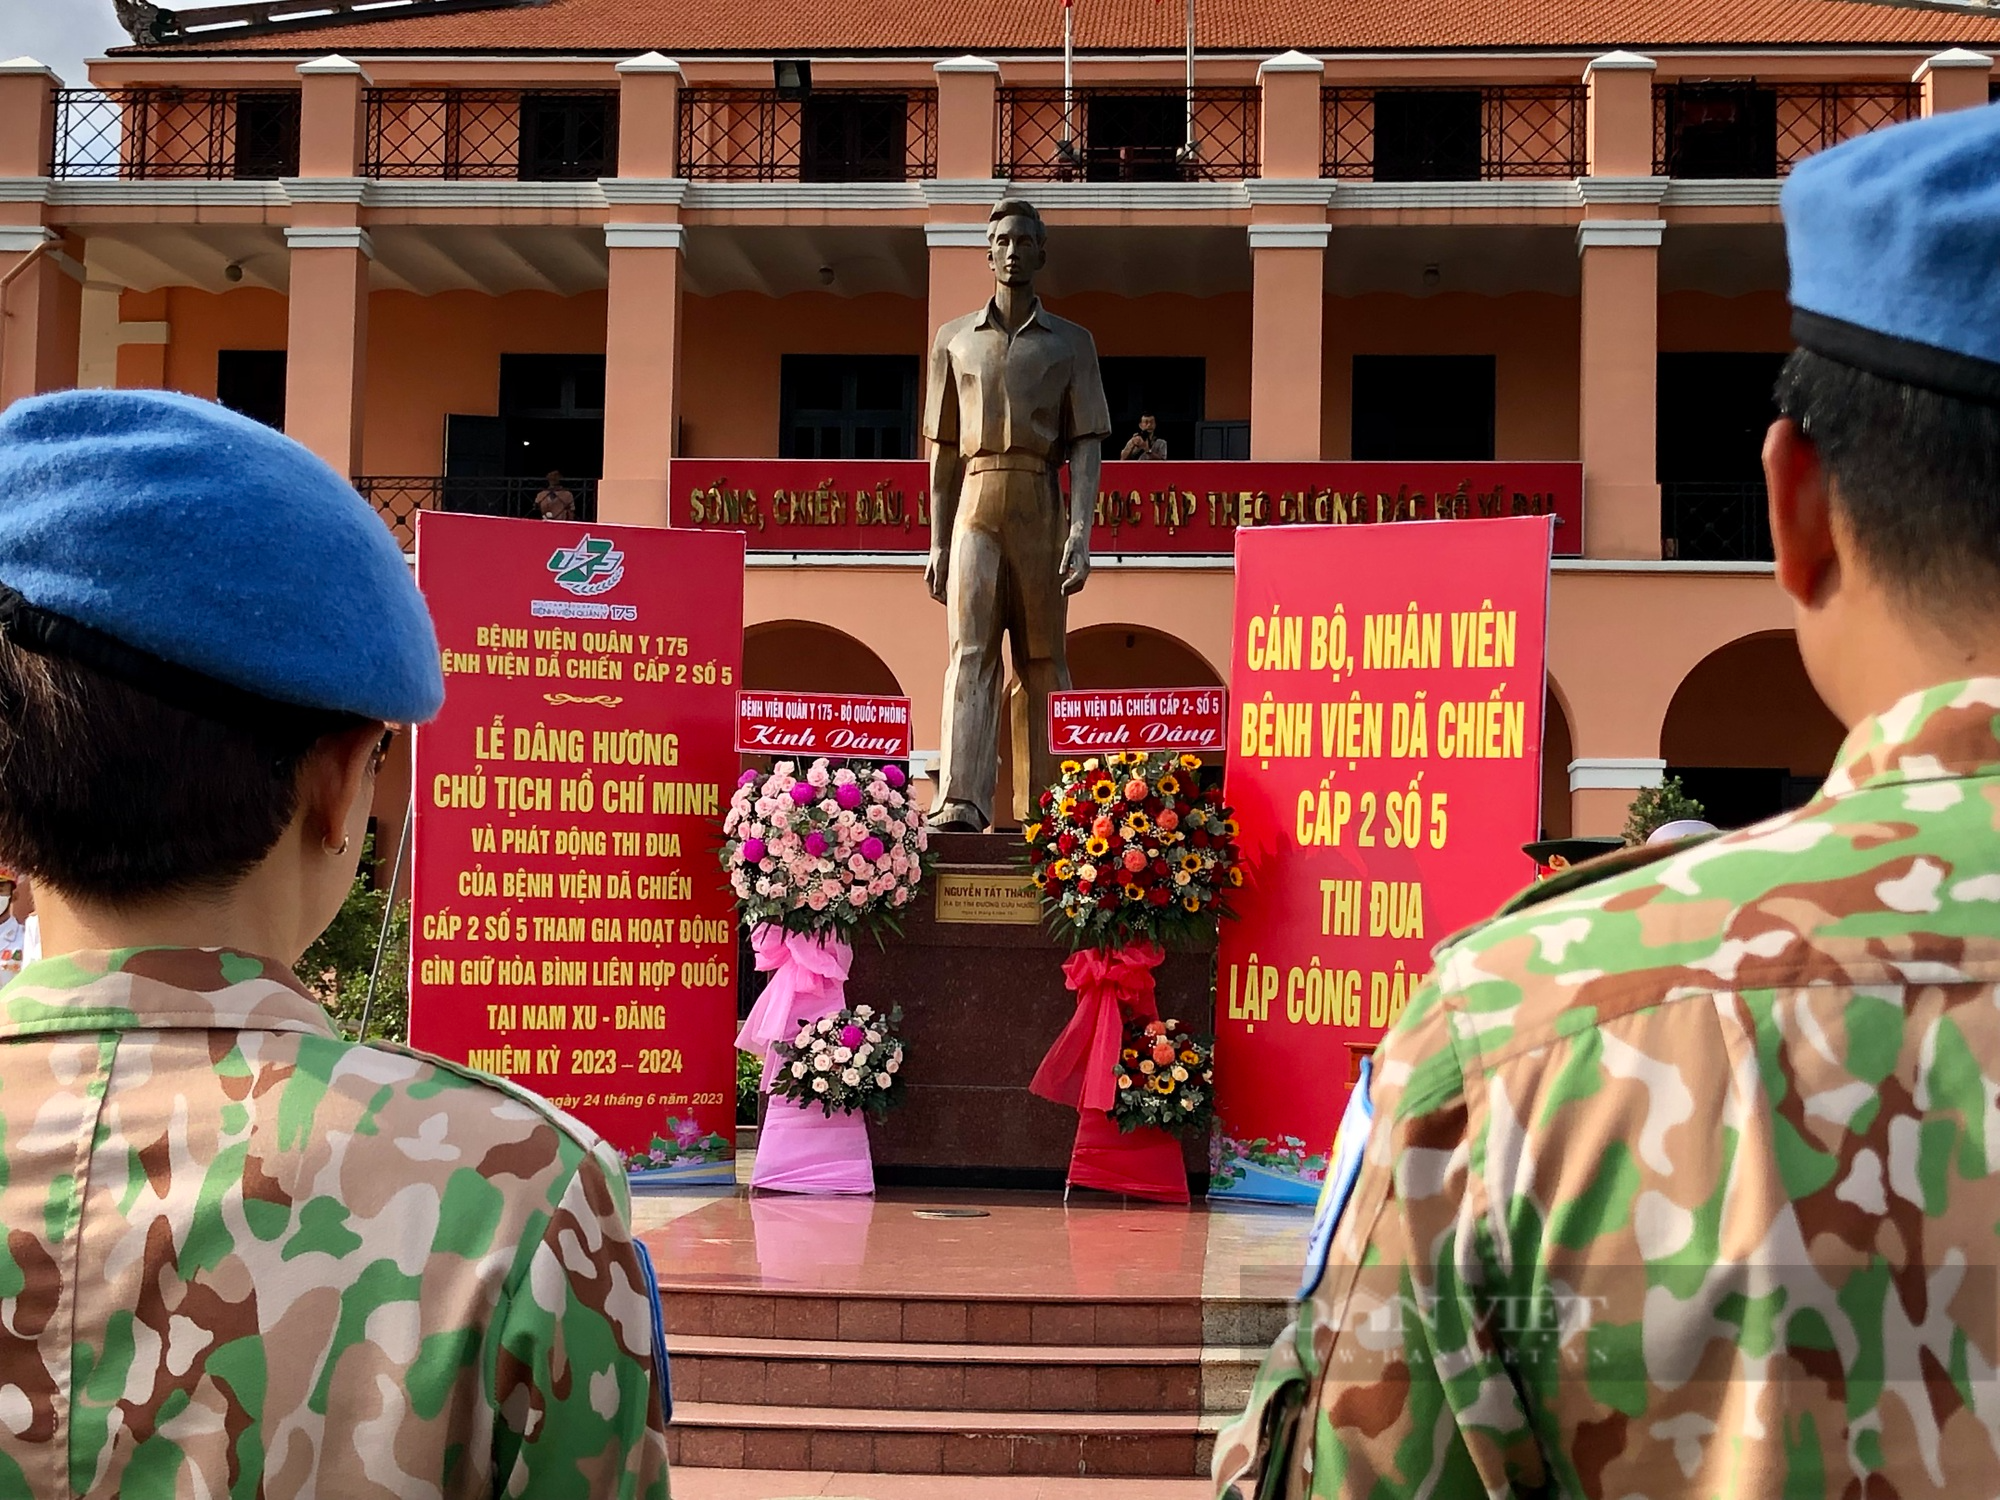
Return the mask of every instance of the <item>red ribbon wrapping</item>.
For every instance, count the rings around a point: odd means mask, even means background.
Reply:
[[[1139,942],[1111,951],[1081,950],[1069,957],[1063,968],[1067,986],[1079,996],[1074,1014],[1045,1056],[1030,1084],[1031,1093],[1081,1110],[1108,1111],[1115,1105],[1117,1091],[1115,1077],[1127,1013],[1149,1020],[1158,1019],[1153,970],[1164,960],[1164,951],[1156,944]]]

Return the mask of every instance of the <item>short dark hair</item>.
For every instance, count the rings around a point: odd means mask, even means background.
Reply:
[[[1033,204],[1024,199],[1012,198],[1002,198],[991,210],[988,221],[988,235],[990,240],[993,226],[1010,217],[1021,217],[1032,221],[1038,240],[1045,243],[1047,236],[1046,227],[1038,211]]]
[[[300,764],[324,735],[367,721],[272,705],[256,730],[195,714],[68,658],[40,655],[0,635],[0,858],[64,893],[110,905],[129,904],[178,890],[226,888],[270,852],[296,813]]]
[[[1955,616],[1970,606],[1990,612],[2000,579],[2000,409],[1872,374],[1803,348],[1788,357],[1775,391],[1779,409],[1810,438],[1831,481],[1834,502],[1850,523],[1856,542],[1880,576],[1910,603],[1933,616]]]

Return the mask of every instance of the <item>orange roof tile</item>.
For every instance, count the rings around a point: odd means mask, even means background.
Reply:
[[[730,0],[550,0],[543,5],[335,24],[255,37],[197,39],[144,52],[208,53],[352,51],[362,55],[399,51],[551,52],[628,55],[655,49],[670,55],[888,52],[943,53],[1058,49],[1062,40],[1060,0]],[[2000,44],[2000,21],[1846,0],[1517,0],[1497,5],[1471,0],[1198,0],[1198,44],[1206,50],[1278,52],[1290,48],[1324,51],[1844,45],[1941,46],[1963,43]],[[1183,8],[1169,0],[1077,0],[1077,45],[1084,50],[1177,50],[1182,44]]]

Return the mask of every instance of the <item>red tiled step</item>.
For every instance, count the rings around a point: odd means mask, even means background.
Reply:
[[[1201,1299],[1109,1298],[1050,1300],[1002,1298],[958,1299],[841,1293],[735,1290],[662,1277],[662,1305],[670,1342],[674,1335],[884,1343],[1130,1346],[1161,1344],[1199,1347],[1203,1341]]]
[[[1190,1477],[1204,1472],[1212,1439],[1211,1424],[1190,1415],[1005,1412],[876,1411],[847,1408],[785,1407],[677,1401],[669,1448],[672,1463],[701,1467],[833,1470],[843,1472]]]
[[[676,1398],[702,1403],[819,1407],[837,1400],[852,1408],[922,1411],[972,1410],[1053,1413],[1111,1412],[1194,1413],[1202,1408],[1202,1352],[1199,1348],[1033,1345],[964,1345],[759,1339],[672,1335],[670,1342]]]

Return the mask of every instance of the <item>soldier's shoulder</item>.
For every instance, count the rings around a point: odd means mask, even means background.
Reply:
[[[1451,1030],[1459,1046],[1487,1057],[1594,1025],[1614,1008],[1620,1012],[1704,993],[1725,983],[1720,971],[1704,967],[1728,942],[1728,915],[1786,869],[1797,879],[1795,864],[1774,865],[1771,854],[1798,852],[1811,844],[1800,835],[1800,812],[1745,829],[1658,846],[1623,850],[1573,868],[1517,895],[1491,919],[1450,938],[1436,950],[1432,984],[1439,1005],[1455,1017]]]
[[[541,1163],[530,1175],[567,1179],[590,1156],[608,1168],[615,1159],[598,1134],[546,1099],[510,1081],[400,1043],[373,1041],[353,1044],[347,1066],[363,1068],[389,1087],[379,1104],[381,1114],[443,1121],[428,1127],[462,1152],[509,1150],[518,1166]]]

